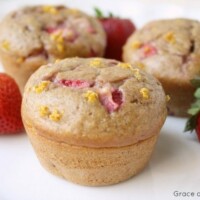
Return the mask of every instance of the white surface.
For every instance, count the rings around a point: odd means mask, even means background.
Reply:
[[[41,167],[25,134],[13,136],[0,136],[0,200],[93,200],[130,200],[134,199],[141,200],[151,200],[196,199],[200,199],[197,195],[198,191],[200,196],[200,145],[197,141],[196,134],[183,133],[185,123],[184,119],[169,117],[166,122],[161,132],[161,134],[152,158],[149,164],[142,173],[127,181],[116,185],[103,187],[87,187],[81,186],[65,181],[50,174]],[[136,1],[121,0],[111,1],[114,2],[104,0],[98,1],[88,1],[72,0],[58,1],[62,3],[67,3],[72,6],[81,8],[92,13],[92,7],[97,6],[106,10],[110,10],[119,15],[131,17],[135,21],[138,26],[142,26],[146,22],[156,18],[187,17],[200,19],[200,14],[197,7],[193,8],[191,3],[190,6],[169,5],[165,3],[153,5],[152,1],[148,4],[136,3]],[[10,10],[14,9],[24,4],[24,1],[0,1],[0,18]],[[174,191],[185,192],[194,192],[196,197],[176,197],[173,195]],[[50,3],[55,1],[48,0],[41,3]],[[35,4],[40,1],[34,0]]]

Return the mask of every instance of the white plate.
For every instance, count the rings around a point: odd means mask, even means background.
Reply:
[[[155,200],[188,199],[200,199],[200,145],[195,134],[183,133],[184,126],[186,120],[178,118],[168,117],[167,121],[162,129],[160,137],[150,162],[143,172],[127,181],[116,185],[103,187],[86,187],[77,185],[63,180],[50,174],[43,169],[39,163],[35,155],[26,135],[22,134],[14,136],[0,136],[0,200],[95,200],[102,200],[106,199],[113,200],[130,200],[134,199],[141,200],[151,199]],[[151,0],[148,4],[144,4],[133,1],[124,0],[108,1],[104,0],[98,1],[88,1],[74,0],[72,1],[66,0],[59,2],[66,3],[71,6],[80,8],[91,13],[94,6],[97,6],[106,10],[112,11],[118,15],[130,17],[134,20],[139,27],[148,21],[159,18],[186,17],[200,19],[200,13],[197,8],[186,6],[170,5],[165,3],[159,4],[154,4]],[[0,18],[9,11],[26,4],[22,1],[10,1],[1,1],[0,12]],[[176,191],[181,192],[187,192],[194,193],[194,197],[176,197]],[[55,3],[55,1],[46,0],[41,3]],[[35,4],[41,1],[34,0]]]

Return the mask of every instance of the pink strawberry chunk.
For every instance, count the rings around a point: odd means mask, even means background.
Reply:
[[[100,94],[100,100],[101,102],[109,113],[111,113],[115,111],[120,107],[123,102],[123,96],[122,92],[117,89],[112,92],[108,91],[107,91]]]
[[[146,44],[142,46],[142,50],[145,58],[148,57],[152,56],[156,54],[157,54],[157,50],[153,45],[149,44]]]
[[[122,92],[118,90],[114,90],[112,93],[112,98],[115,103],[120,106],[123,102],[122,98],[123,98]]]
[[[46,27],[45,30],[47,33],[51,34],[58,30],[57,27]]]
[[[59,83],[60,84],[67,87],[78,88],[87,88],[92,86],[93,84],[93,83],[83,80],[68,80],[62,79],[64,80],[60,80],[58,81]]]
[[[61,23],[59,24],[58,24],[55,26],[48,26],[44,28],[44,32],[45,31],[50,34],[54,33],[55,32],[62,30],[65,28],[65,24]]]

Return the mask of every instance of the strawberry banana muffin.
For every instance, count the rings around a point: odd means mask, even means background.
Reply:
[[[152,76],[127,63],[122,63],[117,61],[97,58],[70,58],[61,61],[55,64],[50,64],[43,66],[33,74],[26,84],[22,106],[22,114],[23,120],[27,133],[41,163],[46,169],[53,173],[73,182],[80,184],[93,186],[114,184],[129,178],[142,170],[149,160],[160,131],[166,117],[166,100],[164,92],[159,82]]]
[[[35,6],[31,7],[26,7],[13,12],[7,15],[0,24],[0,58],[4,67],[6,72],[14,78],[20,87],[21,91],[22,91],[27,80],[34,71],[42,65],[53,61],[57,59],[62,59],[68,57],[75,57],[73,56],[86,57],[103,56],[106,43],[106,38],[105,33],[99,21],[93,17],[91,17],[78,10],[67,8],[63,6]]]
[[[200,75],[200,22],[186,19],[173,19],[171,20],[165,20],[155,21],[148,24],[131,36],[124,47],[123,60],[132,63],[136,63],[149,73],[155,76],[162,84],[166,93],[170,95],[171,99],[169,103],[169,113],[178,116],[187,116],[187,110],[192,102],[193,98],[194,88],[190,82],[195,76]]]

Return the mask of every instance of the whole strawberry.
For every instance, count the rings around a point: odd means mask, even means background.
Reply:
[[[107,44],[105,53],[104,57],[118,60],[122,61],[122,48],[124,45],[127,39],[135,30],[136,29],[134,24],[128,19],[124,19],[116,17],[115,17],[111,14],[110,13],[109,17],[104,17],[102,13],[99,9],[95,8],[97,18],[99,19],[102,24],[107,36]]]
[[[18,87],[16,83],[11,77],[4,73],[0,73],[0,135],[5,134],[20,133],[23,129],[23,125],[21,117],[21,104],[22,98]]]
[[[192,84],[197,88],[194,94],[195,99],[196,98],[195,102],[191,105],[191,107],[188,111],[188,112],[191,116],[188,120],[186,124],[185,131],[191,131],[196,130],[196,132],[200,143],[200,77],[196,77],[195,79],[191,80]]]

